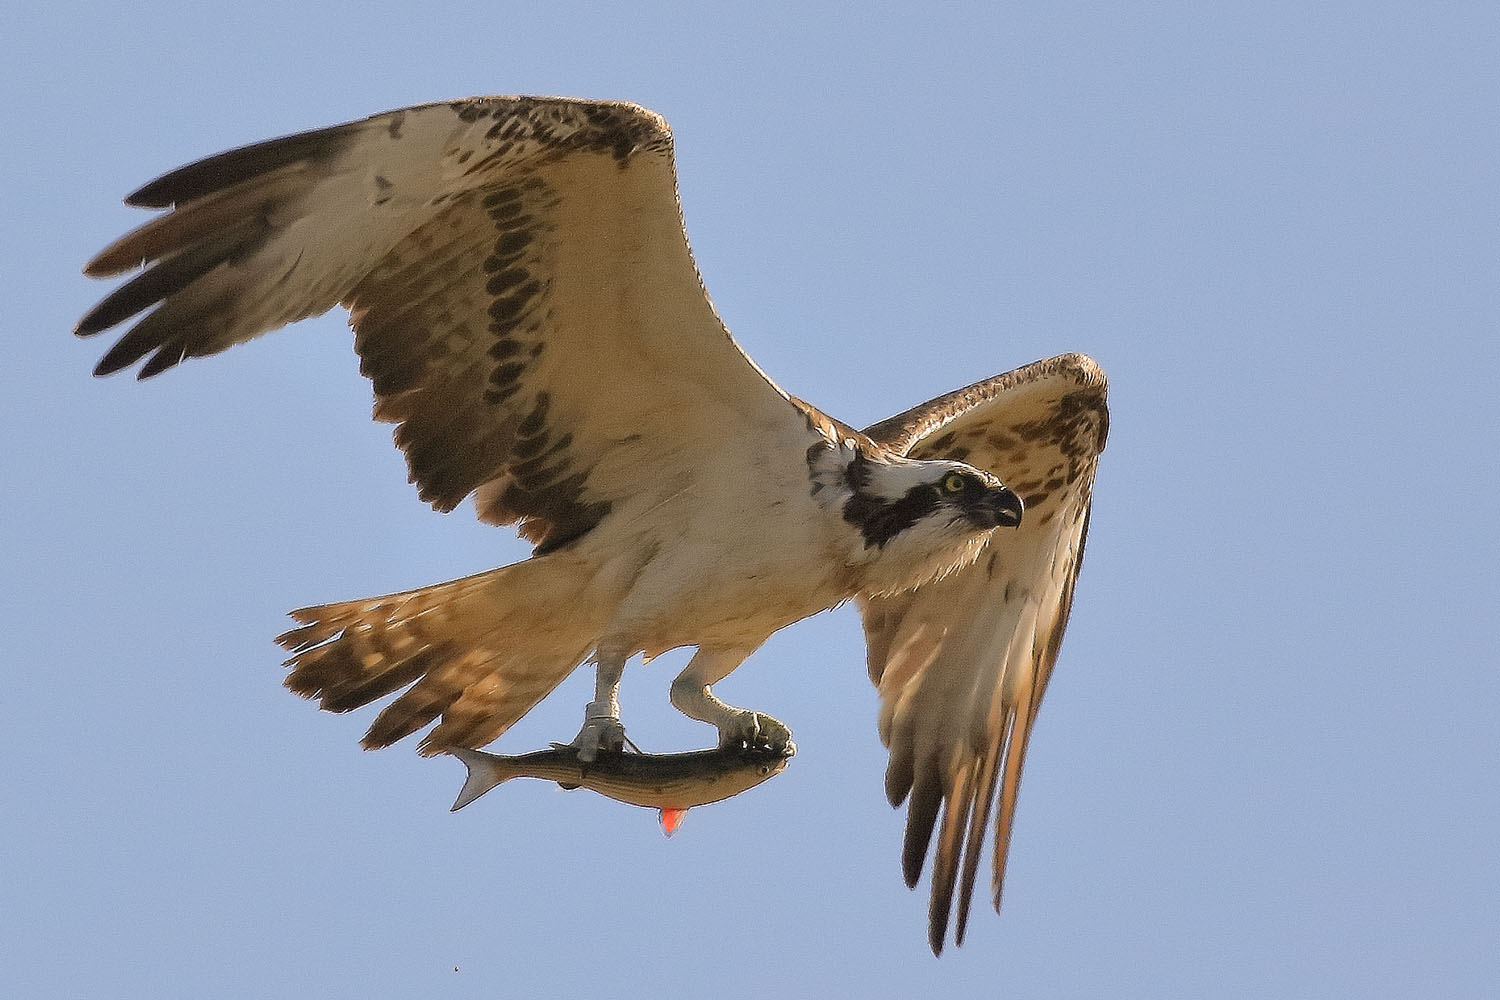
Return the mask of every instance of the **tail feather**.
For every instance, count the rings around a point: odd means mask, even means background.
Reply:
[[[404,659],[392,659],[386,667],[363,679],[357,679],[332,684],[322,695],[322,707],[330,712],[342,713],[361,707],[404,688],[418,680],[433,667],[452,654],[448,644],[441,644]]]
[[[290,613],[301,624],[276,639],[290,654],[286,687],[305,697],[318,699],[323,710],[346,712],[407,688],[380,712],[362,741],[366,748],[386,747],[442,718],[418,749],[429,756],[450,747],[479,747],[493,740],[534,706],[583,661],[596,644],[611,602],[589,591],[596,574],[577,558],[557,553],[459,580],[383,597],[304,608]]]

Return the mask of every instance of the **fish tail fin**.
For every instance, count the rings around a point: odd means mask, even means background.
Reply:
[[[424,738],[418,752],[431,756],[450,746],[480,747],[492,742],[574,670],[592,651],[619,597],[597,582],[599,568],[579,555],[558,552],[455,581],[386,596],[299,609],[291,614],[301,624],[276,640],[290,652],[286,686],[332,712],[346,712],[402,691],[376,718],[362,742],[369,749],[387,746],[439,722]]]
[[[457,811],[498,785],[515,776],[518,772],[504,766],[491,755],[482,752],[461,747],[449,747],[444,751],[463,762],[467,769],[465,781],[450,811]]]

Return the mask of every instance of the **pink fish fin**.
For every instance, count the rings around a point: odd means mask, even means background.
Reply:
[[[662,829],[665,836],[671,837],[680,826],[688,811],[686,808],[680,809],[663,807],[659,811],[659,818]]]

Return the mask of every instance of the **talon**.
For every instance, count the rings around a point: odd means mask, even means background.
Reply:
[[[779,721],[763,713],[746,711],[737,715],[730,723],[720,729],[720,746],[726,748],[748,749],[761,748],[783,753],[794,752],[795,748],[789,728]]]

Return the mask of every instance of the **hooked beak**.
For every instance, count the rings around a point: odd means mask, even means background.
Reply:
[[[1024,510],[1024,504],[1020,497],[1008,487],[998,486],[989,490],[971,512],[971,517],[982,527],[989,528],[1001,526],[1016,527],[1021,523]]]

